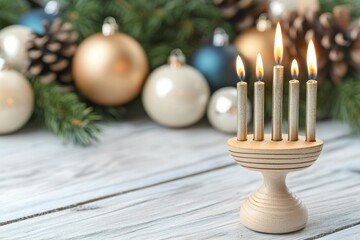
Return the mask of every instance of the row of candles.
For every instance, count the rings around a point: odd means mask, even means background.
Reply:
[[[283,91],[284,66],[281,65],[283,54],[283,45],[281,28],[279,22],[276,28],[274,48],[275,65],[273,69],[272,104],[272,130],[271,139],[274,141],[282,141],[282,113]],[[311,40],[308,45],[307,56],[307,63],[309,79],[306,84],[306,141],[316,141],[315,135],[316,117],[317,81],[316,82],[317,69],[316,56],[314,44]],[[264,140],[264,106],[265,84],[263,81],[264,73],[261,55],[259,52],[256,61],[256,80],[254,86],[254,127],[253,140],[258,141]],[[298,64],[294,58],[291,65],[291,74],[293,79],[289,81],[289,100],[288,123],[288,141],[298,141],[299,112],[299,97],[300,85],[298,79],[299,73]],[[245,67],[239,55],[236,62],[237,73],[240,80],[237,85],[238,103],[238,124],[237,139],[240,141],[247,141],[247,119],[246,115],[247,109],[247,82],[245,82]]]

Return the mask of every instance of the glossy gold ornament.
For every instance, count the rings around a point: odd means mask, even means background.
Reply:
[[[249,67],[253,71],[249,71],[250,79],[255,79],[255,73],[256,57],[258,53],[261,53],[264,63],[266,63],[264,66],[264,70],[265,76],[264,81],[271,81],[272,72],[272,68],[274,60],[273,55],[274,40],[275,32],[272,28],[261,32],[256,28],[252,28],[248,30],[239,34],[239,36],[235,39],[234,44],[238,50],[244,57],[249,66]]]
[[[89,99],[97,104],[109,106],[120,105],[128,102],[135,98],[140,92],[143,82],[148,72],[148,62],[144,50],[137,41],[125,34],[119,33],[114,29],[104,28],[105,24],[104,22],[103,30],[103,34],[99,33],[91,36],[83,41],[78,48],[73,60],[73,74],[76,85],[82,94]]]

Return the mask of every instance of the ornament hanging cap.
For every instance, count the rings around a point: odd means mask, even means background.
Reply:
[[[118,25],[115,19],[116,18],[111,17],[107,17],[106,19],[105,17],[102,27],[102,32],[104,36],[110,36],[117,32],[118,30]]]
[[[172,50],[168,59],[168,62],[170,66],[175,68],[179,68],[184,65],[185,65],[186,61],[186,58],[182,51],[179,49],[175,49],[173,50]]]
[[[229,37],[227,33],[226,33],[224,29],[220,28],[216,28],[213,35],[213,45],[216,46],[220,47],[223,46],[227,46],[229,43]]]
[[[44,7],[44,12],[47,14],[53,15],[57,15],[58,14],[60,9],[60,4],[56,1],[55,0],[47,2],[45,6]]]
[[[272,23],[271,21],[266,13],[264,13],[260,15],[259,18],[256,23],[256,29],[260,32],[264,32],[270,29],[272,25]]]

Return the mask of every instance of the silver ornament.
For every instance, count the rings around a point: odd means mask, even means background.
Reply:
[[[226,87],[218,90],[212,95],[207,111],[207,116],[210,123],[213,127],[220,131],[227,133],[235,133],[237,130],[237,91],[235,87]],[[248,99],[247,112],[247,121],[249,125],[251,118],[251,104]]]
[[[34,103],[34,96],[33,91],[27,79],[23,75],[16,71],[12,70],[1,70],[0,73],[0,134],[7,134],[15,131],[22,127],[29,119],[33,111]]]
[[[169,65],[164,65],[158,68],[151,73],[145,84],[142,97],[142,101],[147,114],[155,121],[163,125],[170,127],[183,127],[191,125],[195,123],[201,119],[205,113],[210,93],[209,87],[205,78],[194,68],[185,64],[185,58],[181,51],[175,49],[169,57]]]
[[[29,62],[26,47],[27,42],[31,39],[32,35],[32,31],[27,27],[19,25],[13,25],[6,27],[0,31],[0,49],[1,55],[11,67],[23,73],[25,72]]]

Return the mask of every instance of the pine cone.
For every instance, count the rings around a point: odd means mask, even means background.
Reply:
[[[360,49],[360,42],[359,38],[360,34],[360,27],[359,20],[351,26],[349,26],[351,12],[348,6],[340,5],[334,8],[332,13],[324,13],[320,15],[319,22],[323,31],[323,35],[321,39],[321,44],[324,49],[326,49],[327,56],[329,60],[329,72],[331,80],[336,84],[341,83],[342,78],[344,78],[350,69],[349,70],[350,65],[360,70],[360,61],[359,57]]]
[[[46,33],[42,34],[33,33],[33,38],[28,43],[27,48],[30,61],[28,72],[33,75],[40,76],[43,82],[51,82],[55,80],[63,84],[68,84],[72,83],[71,65],[71,61],[77,47],[76,42],[78,38],[78,34],[74,32],[71,23],[63,23],[61,19],[57,17],[50,27],[47,21],[42,22]]]
[[[345,6],[336,6],[332,13],[322,13],[321,15],[315,11],[306,11],[305,16],[295,12],[283,14],[281,21],[283,29],[285,33],[286,37],[285,45],[291,58],[297,58],[302,68],[306,68],[306,52],[308,43],[311,38],[314,42],[317,53],[319,80],[326,78],[330,78],[335,84],[339,84],[349,71],[349,65],[360,70],[360,19],[354,23],[349,28],[350,10]]]
[[[255,25],[258,18],[262,13],[266,13],[268,8],[268,0],[213,0],[213,3],[221,9],[221,13],[224,18],[230,20],[234,26],[237,32],[240,32],[249,28]]]
[[[307,48],[309,40],[313,40],[316,48],[318,59],[318,71],[319,79],[321,79],[323,75],[323,71],[328,61],[328,59],[322,54],[324,50],[322,48],[320,42],[321,37],[318,18],[320,14],[315,10],[307,10],[304,14],[300,14],[296,12],[286,12],[282,15],[281,20],[281,25],[286,38],[284,42],[284,45],[289,55],[290,59],[296,58],[299,63],[301,69],[307,69],[306,60]]]

